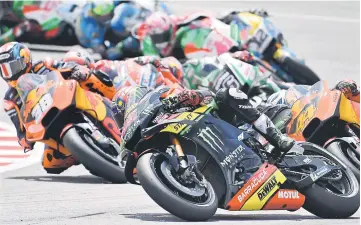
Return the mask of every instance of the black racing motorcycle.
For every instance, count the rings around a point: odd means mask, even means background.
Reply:
[[[359,209],[359,187],[356,177],[346,166],[335,157],[319,146],[306,142],[300,143],[300,149],[284,154],[268,144],[263,143],[260,135],[252,129],[240,129],[218,118],[212,104],[198,108],[193,111],[186,111],[174,113],[169,113],[163,109],[160,97],[164,90],[157,89],[153,91],[144,90],[139,92],[126,103],[130,110],[126,111],[126,121],[123,128],[123,149],[133,149],[125,155],[123,151],[120,164],[125,170],[127,180],[132,183],[136,183],[133,174],[135,168],[140,183],[149,196],[164,209],[180,218],[191,221],[202,221],[207,220],[213,216],[218,208],[235,211],[242,210],[296,210],[302,207],[321,218],[346,218],[353,215]]]

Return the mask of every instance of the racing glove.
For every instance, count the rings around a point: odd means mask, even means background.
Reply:
[[[73,69],[69,78],[72,79],[79,81],[84,81],[88,79],[91,72],[89,68],[85,66],[80,65],[76,65]]]
[[[336,84],[335,89],[339,90],[344,93],[347,97],[350,96],[356,96],[360,94],[360,91],[358,86],[355,81],[351,80],[342,80]]]
[[[148,64],[148,63],[153,65],[157,68],[169,68],[161,62],[161,58],[160,58],[157,56],[142,56],[134,59],[134,61],[140,65],[144,65]]]
[[[249,63],[253,62],[254,58],[252,54],[248,51],[246,50],[242,50],[244,51],[238,51],[231,54],[233,58]]]

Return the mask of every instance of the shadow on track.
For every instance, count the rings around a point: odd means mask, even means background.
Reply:
[[[284,214],[265,214],[235,215],[219,214],[215,214],[208,222],[232,221],[255,221],[284,220],[295,221],[308,220],[323,219],[316,216],[310,215],[296,215],[288,214],[290,215]],[[184,222],[184,221],[170,214],[164,213],[139,213],[135,214],[118,214],[128,218],[133,219],[137,219],[150,222],[150,221],[165,222]],[[353,217],[349,219],[360,219],[357,217]]]
[[[21,180],[29,181],[48,182],[54,182],[73,183],[79,183],[98,184],[111,183],[101,178],[90,175],[84,175],[80,176],[22,176],[8,177],[4,179]]]

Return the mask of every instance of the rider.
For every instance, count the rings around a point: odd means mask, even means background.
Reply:
[[[266,115],[259,112],[250,102],[246,94],[235,88],[221,88],[215,95],[211,92],[207,90],[189,90],[185,89],[178,94],[166,96],[162,100],[165,111],[173,112],[181,108],[191,109],[200,105],[205,105],[210,103],[214,99],[218,108],[218,115],[223,119],[228,122],[236,125],[243,121],[253,124],[253,127],[265,137],[270,143],[284,152],[289,151],[294,146],[295,142],[294,140],[283,134],[276,128],[272,122]],[[119,90],[113,99],[113,109],[114,117],[119,127],[123,127],[126,123],[128,111],[126,110],[132,110],[131,107],[126,104],[128,99],[141,93],[144,96],[148,91],[143,89],[145,87],[126,87]]]
[[[143,6],[136,2],[130,1],[98,2],[92,1],[85,5],[76,22],[75,31],[81,45],[84,47],[92,48],[97,53],[101,54],[103,58],[110,59],[112,60],[122,58],[125,56],[137,56],[141,55],[139,51],[139,41],[131,35],[131,31],[136,24],[144,21],[146,17],[150,16],[151,10]],[[167,9],[164,4],[161,4],[162,10],[167,11]],[[105,41],[109,41],[106,45]]]
[[[240,49],[237,37],[231,33],[237,33],[232,31],[233,28],[216,19],[205,14],[192,14],[179,17],[174,15],[170,15],[160,12],[156,12],[146,19],[144,23],[138,28],[138,33],[141,44],[141,50],[144,55],[159,55],[163,57],[172,55],[177,58],[195,58],[192,56],[209,56],[235,51]],[[220,32],[213,32],[213,26],[220,27]],[[257,14],[258,10],[249,10],[249,12]],[[209,49],[215,47],[218,49]]]
[[[224,120],[235,125],[239,126],[241,122],[246,122],[253,125],[253,128],[263,135],[268,142],[283,152],[289,152],[295,145],[295,141],[287,136],[281,133],[279,129],[275,126],[268,116],[257,109],[257,105],[253,105],[249,100],[246,94],[235,88],[223,88],[218,90],[215,96],[212,92],[205,90],[189,90],[185,89],[175,95],[166,96],[162,101],[165,110],[172,112],[176,111],[181,108],[191,109],[201,105],[205,105],[210,103],[214,99],[218,109],[217,113]],[[139,98],[140,93],[143,97],[149,90],[144,90],[144,87],[126,87],[119,90],[113,99],[113,109],[114,117],[120,128],[126,123],[127,110],[131,110],[135,108],[127,105],[127,100],[136,94]],[[340,81],[336,87],[347,95],[360,97],[360,93],[355,82],[347,81]]]
[[[360,89],[356,82],[353,80],[344,79],[346,80],[339,81],[335,86],[334,89],[341,91],[349,100],[360,103]],[[295,96],[291,99],[287,99],[287,90],[282,90],[273,94],[268,98],[267,103],[271,104],[272,105],[287,105],[291,104],[295,101],[300,97],[303,97],[301,96]],[[296,88],[301,89],[305,90],[303,91],[307,91],[313,86],[303,85],[297,85]]]
[[[27,73],[36,73],[40,76],[45,74],[52,70],[57,70],[61,72],[65,79],[76,79],[80,84],[85,83],[86,86],[91,86],[92,83],[107,83],[102,80],[102,76],[97,76],[96,72],[92,72],[89,68],[93,62],[91,58],[85,54],[70,52],[64,56],[63,61],[52,60],[48,58],[33,64],[30,50],[23,44],[16,42],[10,42],[0,47],[0,76],[8,83],[9,87],[4,98],[4,108],[16,128],[19,144],[26,149],[32,149],[34,144],[26,140],[25,132],[20,115],[20,109],[22,105],[22,101],[16,89],[17,80],[23,75]],[[60,173],[76,163],[76,160],[70,155],[66,155],[61,152],[61,150],[57,151],[45,145],[43,161],[42,163],[45,170],[49,173]],[[106,86],[105,90],[109,92],[110,87],[103,85],[103,89]]]
[[[0,1],[0,44],[4,44],[11,41],[21,41],[42,42],[46,40],[63,41],[58,39],[59,35],[63,34],[67,28],[64,23],[56,24],[60,21],[55,20],[55,17],[47,22],[42,21],[45,14],[48,15],[52,15],[57,17],[57,7],[61,4],[60,1],[49,1],[17,0],[13,1]],[[74,38],[69,36],[65,41],[65,43],[74,43]],[[37,13],[36,17],[33,16]],[[30,17],[27,16],[28,13]]]

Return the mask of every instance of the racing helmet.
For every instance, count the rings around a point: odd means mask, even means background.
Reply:
[[[68,52],[67,52],[63,58],[63,62],[73,62],[79,65],[84,65],[90,67],[94,62],[94,61],[90,55],[86,52],[82,51],[76,51],[72,50]]]
[[[154,45],[159,51],[161,55],[166,56],[167,56],[170,51],[172,48],[173,43],[175,42],[175,38],[176,26],[171,17],[165,13],[160,11],[154,13],[146,19],[145,23],[144,24],[145,28],[144,28],[146,31],[144,36],[149,36],[151,39]]]
[[[16,42],[10,42],[5,44],[0,47],[0,75],[10,86],[15,87],[18,79],[22,75],[30,72],[32,67],[32,59],[30,50],[23,44]]]
[[[108,23],[110,22],[114,15],[114,5],[112,1],[92,1],[91,4],[89,15],[91,17],[92,17],[98,21],[103,24]]]

